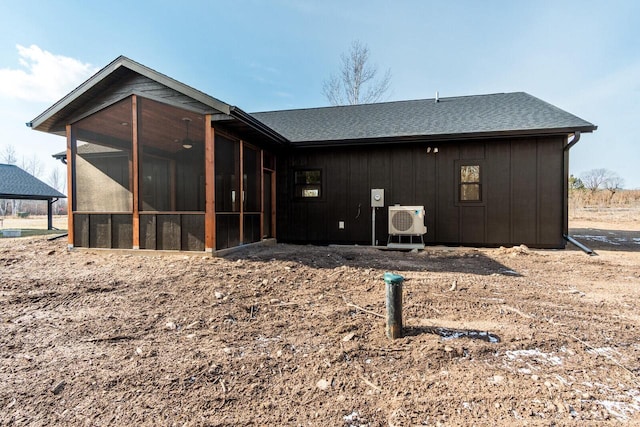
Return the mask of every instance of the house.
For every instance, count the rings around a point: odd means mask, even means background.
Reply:
[[[271,238],[296,243],[386,244],[388,236],[388,205],[425,206],[427,231],[423,238],[427,244],[495,246],[524,244],[542,248],[564,248],[567,231],[567,187],[569,152],[582,133],[595,131],[596,126],[526,93],[505,93],[348,106],[248,113],[124,57],[119,57],[28,124],[31,128],[65,137],[70,195],[69,246],[214,252]],[[371,189],[384,189],[384,208],[371,209]],[[372,213],[378,215],[372,231]]]
[[[53,230],[53,225],[52,217],[53,213],[52,205],[58,200],[66,196],[17,166],[8,164],[0,164],[0,200],[4,199],[13,200],[38,200],[47,201],[48,230]]]

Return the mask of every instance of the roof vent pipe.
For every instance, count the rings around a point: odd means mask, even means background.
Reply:
[[[439,93],[440,92],[436,91],[435,98],[435,103],[438,103],[439,101]]]

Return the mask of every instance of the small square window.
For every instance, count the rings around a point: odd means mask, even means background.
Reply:
[[[460,173],[459,180],[460,178],[459,191],[459,200],[464,201],[477,202],[482,200],[480,165],[460,165]]]
[[[321,170],[316,169],[314,170],[303,170],[295,171],[294,185],[295,187],[295,197],[300,198],[320,198],[322,195],[322,181]]]

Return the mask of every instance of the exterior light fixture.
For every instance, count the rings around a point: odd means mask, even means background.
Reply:
[[[191,149],[193,147],[193,143],[194,142],[189,139],[189,125],[192,120],[190,118],[186,117],[181,119],[185,122],[186,130],[186,136],[182,143],[183,148],[187,149]]]

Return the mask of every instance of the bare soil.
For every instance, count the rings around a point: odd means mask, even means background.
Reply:
[[[66,240],[47,241],[46,237],[0,239],[0,425],[199,425],[222,426],[269,425],[355,426],[464,425],[565,425],[640,424],[640,231],[635,220],[618,222],[588,214],[572,223],[574,235],[599,253],[591,257],[578,250],[538,251],[523,247],[492,249],[430,247],[420,253],[382,251],[364,247],[320,247],[283,245],[247,249],[223,258],[142,252],[136,255],[96,250],[66,250]],[[384,271],[403,274],[405,338],[390,340],[384,335]]]

